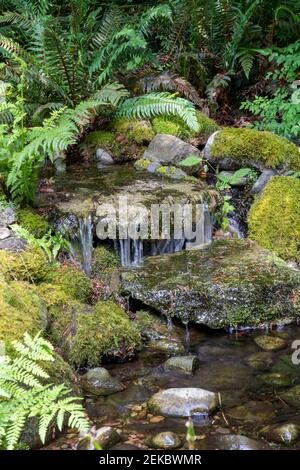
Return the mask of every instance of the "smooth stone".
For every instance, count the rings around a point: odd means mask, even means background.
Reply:
[[[151,446],[157,449],[175,449],[181,446],[182,442],[178,435],[173,432],[167,431],[163,432],[161,432],[152,437],[151,442]]]
[[[0,238],[0,250],[5,250],[14,253],[21,253],[25,248],[27,243],[24,239],[17,238],[14,234],[10,236],[9,237],[2,240]]]
[[[147,170],[150,173],[156,173],[156,171],[159,167],[160,169],[160,163],[158,162],[152,162],[148,165]]]
[[[96,162],[105,165],[109,165],[114,164],[114,161],[112,157],[108,152],[101,148],[97,148],[96,153]]]
[[[251,189],[251,194],[256,194],[256,195],[261,193],[268,182],[276,173],[276,171],[269,169],[263,171],[254,184]]]
[[[261,374],[263,375],[258,376],[258,380],[259,380],[272,387],[279,388],[283,387],[287,387],[291,385],[291,378],[287,374],[272,372],[274,373]]]
[[[254,338],[255,343],[262,349],[266,351],[277,351],[285,348],[287,345],[286,341],[284,339],[274,336],[265,335],[261,335]]]
[[[271,368],[273,364],[273,359],[271,354],[267,352],[262,351],[260,352],[254,353],[249,356],[246,360],[247,363],[253,368],[257,370],[263,371],[267,370]]]
[[[235,419],[247,422],[257,422],[264,421],[270,418],[274,415],[274,410],[272,405],[264,402],[251,401],[243,405],[242,405],[226,410],[226,415],[234,419]]]
[[[109,426],[105,426],[96,430],[96,431],[91,434],[87,434],[87,435],[80,439],[77,445],[77,450],[96,450],[94,442],[104,450],[107,450],[116,445],[120,440],[120,436],[117,431],[113,428]]]
[[[6,227],[0,227],[0,240],[3,240],[9,238],[11,234],[10,230]]]
[[[199,388],[171,388],[159,392],[153,395],[148,402],[148,407],[151,412],[165,416],[184,417],[200,414],[210,414],[217,408],[217,398],[215,393]]]
[[[189,156],[192,155],[200,156],[200,152],[198,148],[193,146],[174,136],[165,134],[157,134],[153,139],[144,153],[144,158],[149,160],[153,162],[158,162],[164,164],[169,163],[175,165]]]
[[[288,445],[294,443],[299,440],[300,434],[300,428],[297,424],[291,423],[287,423],[281,425],[271,426],[265,427],[267,428],[262,429],[261,433],[266,439],[270,441]]]
[[[13,224],[17,221],[17,219],[15,211],[12,207],[2,207],[0,203],[0,220],[1,226],[5,226],[3,227],[9,226]]]
[[[199,364],[199,360],[197,356],[193,356],[191,355],[189,356],[177,356],[169,358],[163,365],[165,370],[173,370],[184,373],[190,375],[198,368]]]
[[[300,385],[297,385],[284,392],[280,393],[280,398],[286,402],[289,405],[296,408],[300,408]]]
[[[234,183],[230,183],[231,186],[234,187],[241,187],[246,185],[248,181],[248,178],[246,177],[239,177]],[[229,179],[233,176],[235,172],[233,171],[226,171],[224,170],[220,172],[218,176],[222,177],[222,176],[227,178]]]
[[[167,339],[163,339],[156,341],[152,341],[148,344],[148,348],[155,351],[159,351],[170,355],[184,354],[184,347],[182,344],[177,341],[175,341]]]
[[[82,376],[82,386],[84,390],[90,393],[95,395],[102,396],[110,395],[117,392],[123,391],[125,388],[123,384],[116,378],[111,376],[109,372],[104,368],[99,367],[90,370]]]
[[[197,450],[261,450],[266,449],[267,446],[263,443],[259,441],[252,439],[242,435],[237,435],[229,434],[227,435],[212,436],[204,440],[197,445]]]

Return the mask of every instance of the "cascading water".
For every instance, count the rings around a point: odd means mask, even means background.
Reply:
[[[91,273],[92,258],[93,240],[93,227],[92,216],[90,213],[87,217],[78,217],[78,230],[73,237],[70,243],[71,247],[71,251],[74,258],[79,259],[82,268],[89,277]]]

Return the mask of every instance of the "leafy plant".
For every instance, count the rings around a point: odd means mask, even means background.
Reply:
[[[179,163],[181,165],[179,166],[187,167],[191,167],[199,164],[202,162],[203,158],[196,155],[191,155],[187,157]]]
[[[224,195],[223,200],[223,204],[221,208],[220,221],[219,221],[223,230],[227,230],[229,222],[228,215],[230,212],[234,211],[235,208],[234,207],[230,202],[232,198],[232,197],[228,195]]]
[[[254,182],[257,176],[256,171],[250,168],[241,168],[233,173],[232,176],[229,172],[229,174],[225,173],[218,173],[216,174],[217,178],[217,182],[216,186],[218,190],[222,191],[230,188],[239,182],[240,179],[243,178],[247,177],[247,179],[248,183],[253,182]]]
[[[89,425],[83,406],[77,402],[81,398],[69,396],[70,391],[63,385],[55,385],[47,383],[49,378],[42,365],[43,362],[53,362],[53,346],[38,334],[33,338],[26,332],[23,342],[13,341],[12,345],[15,351],[15,356],[12,360],[7,357],[1,358],[0,369],[0,446],[9,450],[14,449],[18,444],[23,430],[30,418],[37,418],[39,435],[42,443],[44,443],[50,425],[54,423],[61,430],[68,414],[68,425],[83,432],[88,431]]]
[[[53,234],[50,229],[45,236],[39,239],[34,237],[30,232],[23,227],[22,227],[17,224],[10,226],[16,234],[21,238],[25,239],[31,244],[43,250],[47,256],[50,263],[56,262],[55,261],[61,248],[69,252],[70,248],[68,241],[59,233]]]
[[[277,48],[273,50],[265,50],[261,52],[268,57],[271,64],[276,66],[275,70],[270,71],[265,78],[269,84],[267,88],[268,93],[264,96],[256,96],[253,101],[246,101],[241,104],[241,109],[246,109],[259,118],[253,125],[260,130],[268,130],[280,135],[296,137],[300,137],[300,92],[299,88],[300,84],[299,80],[300,62],[300,39],[296,42],[281,49]]]

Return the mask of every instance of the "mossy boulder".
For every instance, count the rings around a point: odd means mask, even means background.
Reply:
[[[262,194],[254,203],[251,208],[248,216],[249,232],[249,237],[258,242],[262,246],[273,251],[284,259],[300,260],[300,180],[292,177],[273,177],[266,186]]]
[[[32,235],[36,238],[42,238],[50,229],[48,221],[44,218],[35,212],[31,209],[22,209],[17,212],[18,223],[24,228]]]
[[[51,324],[51,336],[63,353],[64,357],[74,366],[86,366],[93,367],[99,365],[104,358],[124,360],[134,356],[136,350],[140,347],[141,341],[140,334],[133,322],[131,322],[126,313],[118,305],[110,301],[104,302],[98,302],[93,308],[87,305],[82,304],[69,298],[62,291],[56,290],[56,302],[48,305]]]
[[[214,165],[227,170],[250,166],[256,168],[261,171],[266,168],[274,168],[282,170],[300,170],[300,151],[298,147],[287,139],[266,131],[258,131],[253,129],[243,128],[226,128],[218,132],[214,133],[208,141],[204,150],[204,156]]]
[[[0,249],[0,258],[1,272],[8,278],[23,281],[27,281],[32,283],[42,281],[46,278],[50,270],[51,269],[47,258],[43,250],[35,246],[27,245],[24,251],[17,253],[10,253]]]
[[[298,294],[300,286],[300,273],[291,268],[283,261],[249,240],[228,240],[214,243],[203,249],[179,252],[166,256],[151,257],[145,260],[144,266],[137,271],[124,272],[122,276],[122,287],[126,294],[165,315],[177,317],[184,323],[191,321],[214,328],[235,327],[249,325],[256,326],[270,322],[286,322],[299,316]]]
[[[47,278],[47,282],[58,286],[67,294],[73,298],[81,302],[90,302],[92,295],[92,288],[91,281],[85,274],[82,270],[74,266],[68,265],[61,265],[55,269],[51,270]]]
[[[114,250],[108,248],[103,245],[100,245],[95,248],[93,252],[92,267],[92,276],[96,278],[105,280],[116,270],[120,267],[120,259]]]
[[[138,144],[143,144],[148,143],[151,141],[155,134],[153,130],[150,122],[145,120],[139,120],[131,119],[133,120],[125,119],[121,119],[113,122],[111,127],[116,134],[120,134],[125,136],[129,141],[132,141]]]
[[[9,282],[5,281],[3,277],[0,277],[0,340],[7,344],[13,340],[22,340],[25,332],[34,335],[47,327],[47,310],[35,286],[33,286],[25,282],[17,281],[13,281]]]

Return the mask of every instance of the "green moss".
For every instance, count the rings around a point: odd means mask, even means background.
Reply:
[[[57,304],[48,305],[49,309],[51,325],[50,332],[52,341],[60,348],[64,355],[71,364],[77,367],[82,366],[88,366],[92,367],[100,364],[103,358],[111,358],[125,359],[133,356],[137,348],[139,348],[141,340],[139,331],[120,307],[113,302],[109,301],[98,302],[94,308],[89,307],[67,298],[60,295],[56,292]]]
[[[49,374],[49,383],[53,383],[59,385],[63,383],[70,389],[71,389],[73,393],[80,394],[79,378],[68,363],[57,353],[55,352],[53,353],[54,361],[52,362],[43,362],[42,366],[45,371]]]
[[[18,216],[18,223],[36,238],[42,238],[50,229],[48,222],[42,217],[30,209],[23,209],[18,211],[17,218]]]
[[[23,282],[16,281],[6,282],[2,277],[0,280],[0,340],[8,343],[13,340],[21,340],[25,332],[34,335],[45,328],[47,323],[47,314],[45,306],[35,287]]]
[[[93,253],[92,272],[92,277],[100,280],[106,284],[109,284],[113,275],[120,266],[120,260],[118,255],[114,251],[109,249],[102,245],[100,245],[95,248]]]
[[[176,174],[176,167],[171,165],[167,166],[163,166],[159,167],[156,171],[157,173],[163,176],[171,176],[175,174]]]
[[[211,155],[213,158],[220,159],[227,157],[240,161],[243,166],[249,164],[249,160],[260,163],[264,166],[271,168],[284,167],[297,170],[300,169],[300,150],[291,142],[284,138],[278,136],[266,131],[259,131],[251,129],[243,129],[227,128],[218,133],[211,148]]]
[[[142,158],[138,160],[137,160],[134,165],[135,169],[140,170],[147,170],[148,167],[151,163],[151,161],[147,159],[143,158]]]
[[[42,249],[28,245],[26,249],[23,252],[16,254],[9,253],[0,249],[0,261],[1,271],[7,277],[15,280],[28,281],[32,283],[42,281],[46,278],[50,270],[50,266],[46,257]]]
[[[47,278],[47,282],[58,286],[67,294],[77,300],[84,302],[89,302],[91,298],[92,294],[92,288],[91,281],[85,274],[82,270],[72,266],[68,265],[62,265],[50,272]]]
[[[113,121],[112,128],[116,134],[123,134],[130,141],[132,141],[138,144],[141,144],[149,142],[152,140],[155,134],[152,129],[151,124],[146,121],[132,120],[125,119],[121,119],[114,122]]]
[[[102,146],[113,145],[115,142],[115,137],[114,133],[109,131],[103,130],[99,130],[97,131],[92,132],[86,137],[85,142],[88,144],[98,146]]]
[[[300,180],[292,177],[273,177],[266,186],[261,196],[255,201],[250,210],[248,218],[249,226],[249,237],[257,241],[260,245],[273,251],[284,259],[289,259],[300,260]]]
[[[195,137],[202,137],[204,141],[214,132],[220,128],[215,122],[215,121],[206,116],[200,111],[196,111],[197,118],[200,128],[198,132],[193,131],[185,125],[185,123],[179,117],[175,116],[168,116],[166,115],[157,117],[152,120],[153,128],[156,134],[168,134],[176,136],[183,139],[189,139]]]

